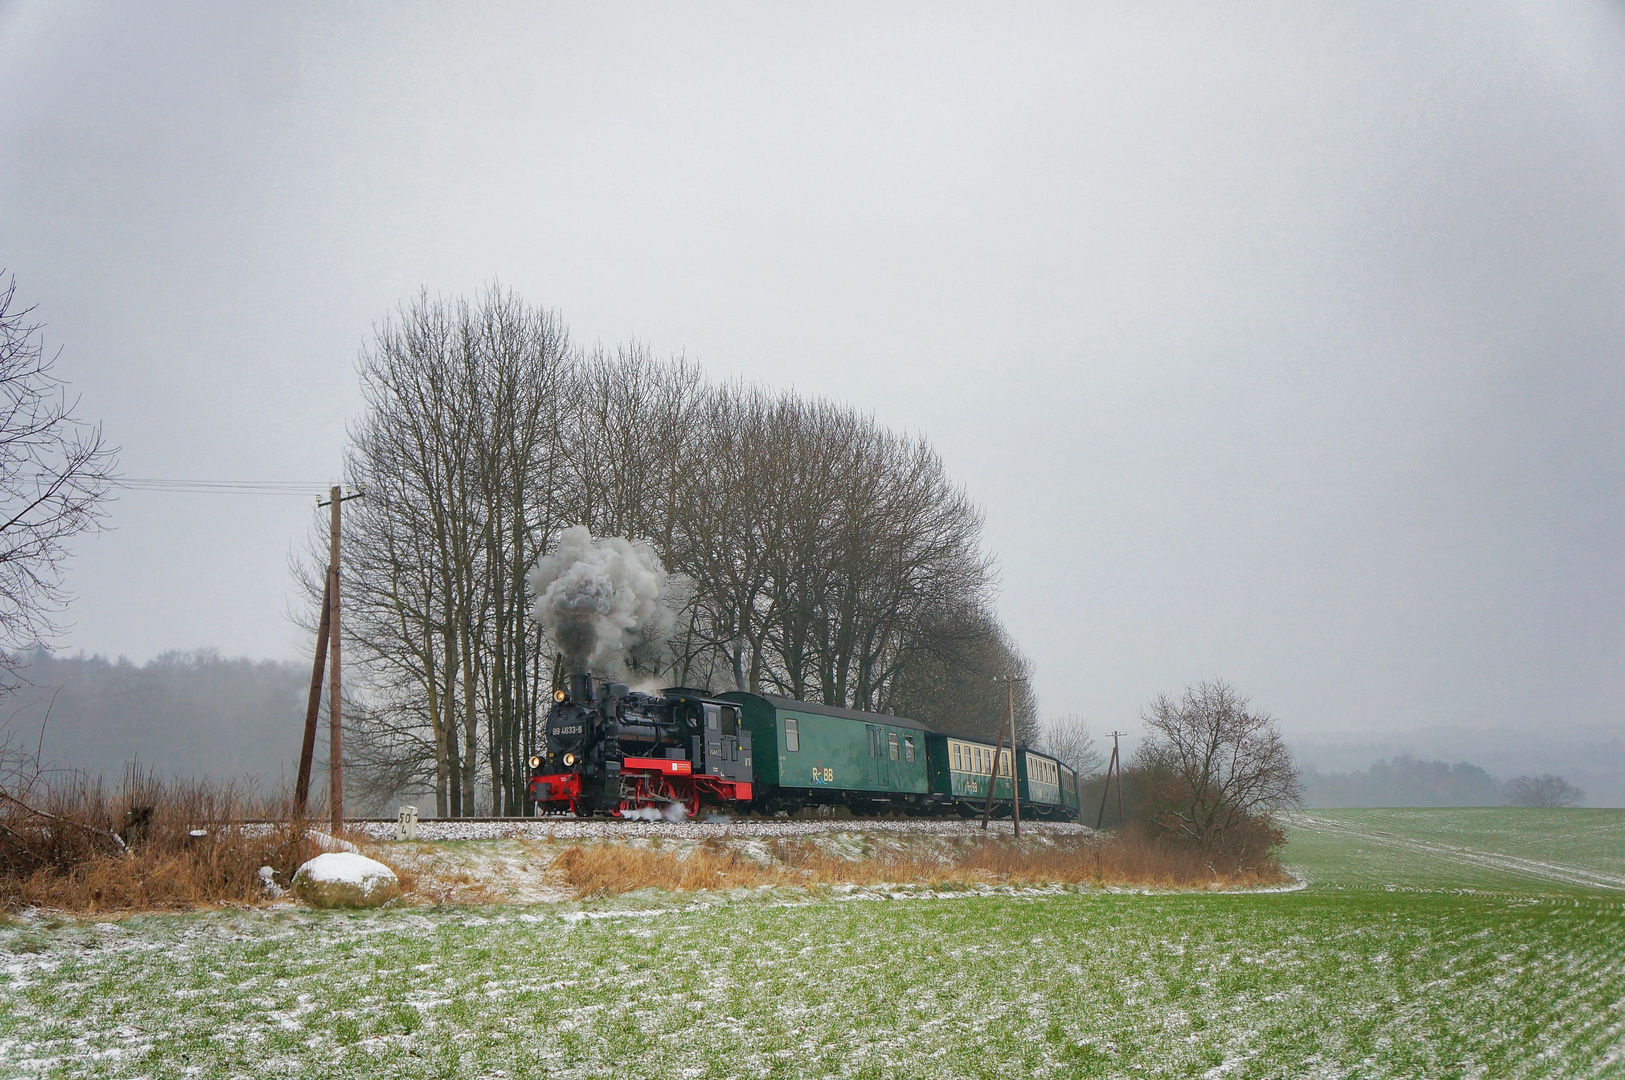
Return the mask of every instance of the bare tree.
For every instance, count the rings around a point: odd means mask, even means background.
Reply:
[[[1007,690],[1000,677],[1011,673],[1022,677],[1014,687],[1018,739],[1029,745],[1036,745],[1041,737],[1037,700],[1032,681],[1033,665],[990,608],[969,602],[924,613],[919,637],[895,683],[889,705],[894,712],[920,720],[945,733],[994,740],[1006,720]]]
[[[1079,778],[1087,779],[1099,773],[1103,764],[1102,755],[1096,747],[1086,720],[1074,713],[1050,719],[1044,726],[1037,747],[1073,769]]]
[[[473,813],[476,785],[498,814],[523,811],[524,764],[538,715],[560,674],[555,646],[527,617],[525,572],[570,524],[651,543],[671,573],[672,633],[634,646],[628,663],[643,681],[770,693],[942,722],[946,730],[992,735],[1004,714],[1004,693],[989,678],[1031,668],[991,610],[995,565],[980,548],[982,517],[925,440],[888,431],[849,407],[746,385],[708,385],[684,359],[660,360],[640,345],[575,352],[558,321],[493,288],[473,302],[418,299],[380,327],[359,363],[367,412],[352,429],[347,471],[369,494],[347,514],[344,573],[358,673],[355,754],[384,794],[432,785],[442,814]],[[1029,742],[1038,732],[1030,682],[1017,686],[1017,728]],[[318,596],[320,577],[306,573],[306,588]]]
[[[55,355],[47,357],[40,326],[29,319],[32,308],[16,308],[14,277],[0,292],[0,647],[24,647],[56,631],[53,618],[68,600],[62,580],[70,540],[100,526],[118,450],[105,442],[100,426],[85,423],[75,416],[78,400],[67,397],[66,383],[53,372]]]
[[[1187,688],[1180,700],[1159,694],[1141,714],[1149,735],[1137,751],[1137,764],[1145,771],[1154,794],[1151,819],[1165,830],[1205,850],[1223,849],[1275,810],[1300,804],[1302,795],[1298,771],[1272,717],[1266,713],[1249,711],[1249,701],[1224,681],[1216,679]]]
[[[560,527],[564,487],[558,415],[568,397],[571,357],[560,321],[494,286],[473,302],[418,299],[380,326],[359,364],[368,412],[353,428],[346,472],[368,491],[347,516],[344,549],[349,636],[355,641],[366,697],[355,713],[357,766],[376,775],[383,791],[401,790],[415,782],[434,789],[440,814],[469,815],[476,811],[477,789],[486,788],[496,813],[520,811],[544,654],[539,631],[525,616],[524,574]],[[307,575],[309,591],[319,595],[315,577]]]
[[[1507,788],[1508,803],[1515,806],[1547,808],[1581,806],[1586,799],[1583,790],[1569,783],[1560,776],[1545,773],[1539,777],[1521,776],[1509,782]]]

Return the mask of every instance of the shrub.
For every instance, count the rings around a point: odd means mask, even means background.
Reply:
[[[235,784],[212,781],[163,781],[148,773],[131,769],[117,795],[109,795],[101,784],[76,773],[0,791],[0,907],[46,906],[88,912],[261,902],[270,895],[259,871],[269,865],[278,884],[287,885],[295,868],[321,851],[301,821],[282,818],[281,824],[244,824],[244,817],[277,817],[264,812],[272,806],[254,805]]]

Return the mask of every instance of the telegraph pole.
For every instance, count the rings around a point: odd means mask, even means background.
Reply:
[[[313,667],[295,797],[298,817],[303,820],[307,806],[321,693],[323,685],[330,627],[332,574],[330,569],[325,577]]]
[[[337,834],[343,827],[342,725],[341,712],[341,685],[340,577],[339,572],[342,497],[340,487],[336,485],[330,489],[330,559],[328,577],[330,624],[329,727],[330,747],[329,754],[330,806],[333,832]]]
[[[1098,832],[1103,822],[1103,816],[1106,803],[1110,790],[1111,780],[1114,770],[1117,774],[1118,784],[1119,822],[1120,828],[1124,820],[1120,757],[1118,740],[1120,736],[1127,734],[1114,730],[1110,735],[1115,742],[1109,764],[1102,796],[1102,800],[1097,820],[1096,832]]]
[[[341,695],[342,691],[340,613],[340,569],[341,503],[365,496],[364,487],[345,497],[340,486],[333,485],[326,502],[318,501],[318,507],[330,506],[330,548],[317,641],[296,798],[299,815],[303,815],[308,795],[309,777],[314,748],[316,720],[325,666],[331,669],[327,678],[329,689],[329,765],[331,828],[336,833],[343,829],[342,721]]]
[[[1001,722],[998,726],[998,732],[995,751],[990,769],[990,776],[982,823],[982,830],[986,831],[991,813],[998,774],[998,765],[1002,757],[1004,741],[1005,725]]]
[[[1028,679],[1024,674],[1007,674],[1002,676],[996,676],[992,681],[1005,683],[1007,688],[1007,711],[1010,740],[1013,826],[1014,836],[1020,838],[1019,770],[1017,738],[1014,710],[1013,688],[1016,683]],[[983,828],[986,828],[987,816],[990,812],[993,800],[992,795],[998,776],[998,767],[1002,758],[1002,750],[996,750],[993,766],[987,805],[984,814]],[[1001,748],[1003,743],[1003,724],[1001,727],[998,743]]]

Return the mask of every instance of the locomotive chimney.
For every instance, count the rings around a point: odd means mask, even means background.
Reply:
[[[583,672],[571,675],[571,700],[576,703],[584,705],[594,705],[594,683],[591,674]]]

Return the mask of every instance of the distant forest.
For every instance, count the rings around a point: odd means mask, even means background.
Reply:
[[[0,699],[0,738],[33,753],[37,746],[46,767],[81,769],[115,784],[122,778],[126,762],[134,760],[165,775],[201,775],[252,780],[267,792],[295,773],[310,671],[295,664],[224,658],[213,650],[165,653],[143,665],[98,656],[58,657],[42,649],[14,658],[15,674],[6,681],[13,688]]]
[[[1480,767],[1464,762],[1425,761],[1404,754],[1390,760],[1379,760],[1364,771],[1322,773],[1312,767],[1302,770],[1306,806],[1325,808],[1352,807],[1451,807],[1504,805],[1507,801],[1505,783]]]

